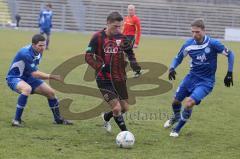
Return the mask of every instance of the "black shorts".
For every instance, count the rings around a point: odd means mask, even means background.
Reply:
[[[102,80],[97,80],[97,85],[104,98],[106,102],[108,102],[114,99],[125,100],[129,99],[128,98],[128,94],[126,85],[126,81],[118,81]]]

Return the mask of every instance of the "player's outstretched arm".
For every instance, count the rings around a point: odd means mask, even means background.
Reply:
[[[234,54],[231,50],[225,49],[223,53],[223,54],[227,56],[228,60],[228,71],[224,79],[224,83],[226,87],[230,87],[232,85],[233,87],[233,72],[234,58]]]
[[[32,72],[31,75],[35,78],[37,78],[45,80],[50,80],[51,79],[56,80],[62,82],[63,82],[63,78],[59,75],[54,75],[45,73],[37,70],[37,71]]]
[[[173,60],[170,66],[168,78],[170,79],[168,80],[174,80],[176,79],[175,75],[176,77],[176,73],[175,69],[179,66],[177,65],[180,65],[183,59],[186,55],[185,53],[184,55],[184,51],[185,47],[184,44],[181,49],[177,55]]]

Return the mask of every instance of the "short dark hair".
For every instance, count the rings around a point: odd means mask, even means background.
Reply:
[[[110,22],[111,23],[115,21],[123,21],[123,18],[119,12],[111,12],[107,17],[107,22]]]
[[[36,44],[40,41],[45,41],[46,40],[44,36],[40,34],[35,34],[32,38],[32,43],[35,44]]]
[[[46,6],[50,8],[52,8],[52,4],[50,3],[49,2]]]
[[[204,20],[202,18],[198,18],[196,19],[191,23],[191,27],[198,27],[202,29],[206,29],[205,28]]]

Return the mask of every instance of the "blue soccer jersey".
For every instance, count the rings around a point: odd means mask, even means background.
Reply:
[[[184,45],[182,47],[178,54],[173,61],[170,67],[175,69],[182,61],[184,57],[188,55],[191,59],[190,64],[190,74],[194,75],[203,80],[208,82],[209,83],[213,86],[215,81],[215,74],[217,67],[217,55],[219,54],[223,54],[227,56],[229,52],[222,43],[215,39],[209,37],[209,36],[205,35],[204,40],[202,44],[197,44],[197,42],[192,38],[186,41]],[[231,66],[229,69],[231,69],[228,71],[232,71],[232,70]]]
[[[52,11],[48,10],[43,10],[40,12],[39,21],[40,28],[45,29],[50,29],[52,26],[52,18],[53,14]]]
[[[29,78],[29,77],[33,77],[31,75],[31,73],[38,70],[37,66],[39,63],[41,59],[42,55],[41,53],[36,54],[33,49],[31,45],[27,45],[19,50],[13,60],[8,73],[7,76],[7,78],[20,78],[25,80]]]

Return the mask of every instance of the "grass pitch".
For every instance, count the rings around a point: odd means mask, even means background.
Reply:
[[[135,135],[136,141],[133,149],[121,149],[116,147],[115,138],[119,130],[112,120],[113,134],[107,134],[101,126],[102,122],[100,117],[96,117],[88,120],[76,120],[74,126],[62,126],[52,124],[52,115],[45,98],[37,95],[30,96],[23,118],[26,123],[24,128],[13,128],[9,125],[15,112],[15,107],[17,99],[17,94],[11,91],[7,86],[5,82],[5,77],[11,61],[18,49],[29,43],[32,35],[37,32],[28,31],[0,30],[0,69],[0,86],[1,94],[0,101],[1,105],[0,118],[0,159],[11,158],[23,159],[44,158],[62,159],[69,158],[83,159],[92,158],[104,158],[108,159],[112,158],[127,159],[172,159],[176,158],[181,159],[191,158],[208,159],[238,159],[240,155],[240,139],[239,134],[240,126],[239,121],[240,107],[240,100],[239,96],[240,88],[239,76],[240,68],[239,61],[240,57],[239,52],[240,48],[239,43],[229,42],[224,43],[235,52],[234,87],[230,88],[224,87],[223,80],[227,70],[227,60],[224,56],[219,56],[218,63],[218,69],[216,75],[216,84],[213,91],[201,104],[194,109],[192,117],[189,123],[187,123],[179,138],[175,139],[169,137],[169,130],[163,129],[163,123],[171,113],[170,107],[173,94],[179,83],[189,70],[187,58],[183,62],[177,70],[177,80],[173,82],[173,89],[164,94],[146,97],[136,97],[136,103],[132,105],[129,112],[126,117],[126,123],[130,131]],[[88,43],[91,36],[78,33],[53,32],[49,51],[44,51],[44,56],[39,67],[40,71],[51,72],[59,65],[63,62],[72,57],[83,53]],[[163,64],[169,66],[172,59],[176,54],[183,41],[178,39],[167,39],[143,37],[140,45],[136,52],[138,60],[142,62],[154,62]],[[75,94],[66,94],[56,91],[59,99],[70,98],[74,100],[70,108],[72,112],[84,112],[94,107],[103,101],[101,99],[83,95]],[[65,82],[77,85],[84,85],[96,88],[95,82],[83,82],[83,76],[86,70],[86,66],[80,66],[70,72]],[[137,85],[133,89],[144,89],[153,88],[152,84],[143,86]],[[160,79],[167,80],[167,72],[160,77]],[[131,72],[127,73],[131,76]]]

